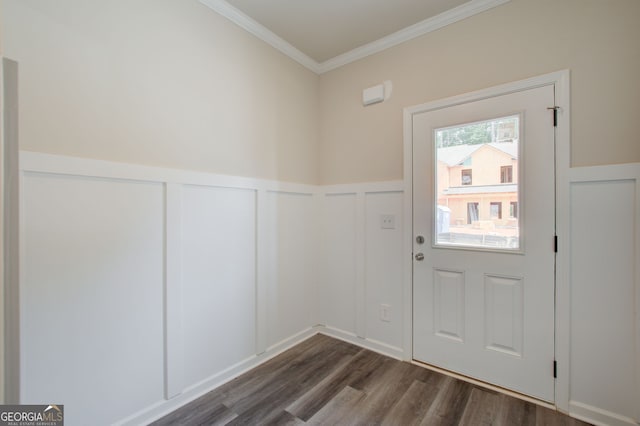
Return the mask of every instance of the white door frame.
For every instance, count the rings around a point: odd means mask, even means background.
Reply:
[[[5,57],[0,57],[0,91],[2,95],[0,137],[0,198],[0,233],[1,238],[0,257],[0,276],[2,280],[0,303],[0,312],[2,328],[0,335],[1,342],[0,371],[0,402],[7,404],[15,404],[19,402],[19,306],[18,302],[19,280],[19,182],[18,104],[18,63]]]
[[[404,260],[403,305],[404,309],[403,328],[403,349],[406,361],[410,361],[413,357],[412,307],[413,255],[413,183],[413,115],[457,105],[549,85],[555,85],[555,106],[559,107],[557,111],[557,126],[555,130],[556,156],[556,230],[559,242],[556,260],[556,303],[555,326],[555,356],[558,366],[555,388],[555,402],[557,409],[563,412],[569,412],[569,328],[570,324],[569,249],[568,205],[570,156],[570,73],[568,69],[539,76],[409,107],[404,109],[404,224]]]

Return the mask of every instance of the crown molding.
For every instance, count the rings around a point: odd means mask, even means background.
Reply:
[[[320,63],[311,58],[271,31],[224,0],[200,0],[200,2],[241,27],[315,73],[320,74],[327,72],[423,35],[511,1],[512,0],[472,0],[455,8],[415,24],[372,42]]]
[[[320,75],[320,64],[268,29],[247,15],[223,0],[200,0],[201,3],[207,6],[247,31],[265,42],[315,73]]]
[[[363,58],[382,51],[467,18],[511,1],[512,0],[473,0],[455,8],[417,23],[377,40],[325,61],[319,64],[319,74],[327,72]]]

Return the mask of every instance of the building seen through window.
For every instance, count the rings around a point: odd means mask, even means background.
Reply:
[[[436,245],[516,249],[520,247],[518,215],[519,189],[518,185],[519,129],[519,115],[435,130],[436,170]]]

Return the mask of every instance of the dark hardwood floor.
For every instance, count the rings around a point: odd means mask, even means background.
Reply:
[[[316,335],[260,366],[233,380],[157,421],[153,425],[400,425],[488,425],[575,426],[587,424],[538,405],[505,395],[404,362],[399,361],[324,335]]]

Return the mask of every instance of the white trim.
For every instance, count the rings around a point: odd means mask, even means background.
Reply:
[[[403,114],[403,143],[404,197],[404,216],[403,221],[404,225],[403,254],[403,310],[404,314],[403,329],[403,347],[406,361],[411,361],[413,357],[413,246],[413,145],[413,118],[406,108]]]
[[[182,185],[172,184],[165,184],[165,226],[164,273],[164,338],[165,399],[170,399],[178,395],[182,392],[184,385],[182,326],[183,309],[182,296],[183,290],[182,283],[182,252],[180,244],[182,232]]]
[[[276,191],[313,194],[317,189],[317,185],[290,183],[264,179],[243,177],[177,169],[165,168],[91,159],[25,151],[20,151],[20,169],[24,172],[46,173],[90,177],[131,180],[162,183],[170,183],[248,189],[255,189],[269,191]]]
[[[18,164],[21,176],[43,174],[120,181],[148,182],[164,185],[164,252],[163,327],[164,331],[163,348],[164,387],[162,400],[121,421],[137,424],[139,419],[160,411],[164,413],[172,410],[192,399],[266,360],[285,349],[314,334],[310,328],[267,348],[267,305],[265,273],[267,265],[266,213],[266,197],[269,192],[289,193],[312,197],[318,193],[318,186],[285,182],[148,166],[24,151],[20,151]],[[256,199],[256,275],[255,279],[256,303],[256,338],[254,355],[192,386],[184,386],[184,357],[182,341],[182,264],[180,243],[182,231],[182,192],[185,185],[240,189],[254,191]],[[26,245],[22,236],[20,250],[20,287],[26,282],[24,265]],[[22,358],[19,369],[13,373],[18,383],[20,377],[25,377],[26,365]],[[25,236],[26,221],[23,215],[19,222],[19,235]],[[24,295],[19,301],[21,316],[29,302]],[[27,394],[26,389],[22,383],[19,400],[23,401]],[[21,317],[16,324],[23,324],[25,319]],[[21,208],[21,215],[26,210]]]
[[[558,251],[556,255],[556,303],[555,316],[556,320],[555,339],[555,350],[557,369],[555,403],[558,410],[567,414],[569,410],[570,386],[570,308],[571,304],[570,283],[570,243],[570,192],[568,175],[571,167],[570,144],[570,72],[566,70],[554,74],[555,91],[558,122],[555,130],[556,144],[556,234],[558,238]]]
[[[4,120],[5,122],[4,87],[5,83],[4,72],[4,58],[0,57],[0,174],[1,178],[0,183],[0,275],[1,279],[0,290],[0,386],[0,404],[5,404],[5,338],[5,288],[6,288],[4,263],[5,265],[5,227],[4,223],[5,211],[5,204],[4,199],[6,191],[5,166],[5,158],[6,154],[5,147],[5,135]]]
[[[18,62],[3,57],[0,69],[1,112],[0,119],[2,123],[0,138],[1,145],[0,156],[2,174],[0,178],[2,185],[0,190],[2,198],[0,205],[2,206],[0,227],[2,227],[2,279],[0,310],[2,316],[0,336],[3,340],[0,345],[2,365],[0,369],[1,401],[7,404],[20,402],[20,372],[22,368],[20,364],[21,343],[19,326],[20,316],[20,280],[21,268],[19,251],[20,221],[20,206],[19,135],[18,120],[19,110],[18,77],[19,67]]]
[[[315,328],[311,327],[271,347],[264,354],[252,356],[188,388],[180,395],[169,401],[163,402],[159,402],[113,424],[116,425],[131,425],[148,424],[174,411],[184,405],[221,386],[239,376],[279,355],[287,350],[319,333]]]
[[[300,64],[317,74],[322,74],[363,58],[382,51],[480,13],[506,3],[511,0],[472,0],[457,7],[417,23],[377,40],[344,53],[320,63],[310,57],[244,13],[223,0],[200,0],[200,2],[255,36],[262,40]]]
[[[558,198],[556,202],[557,215],[557,232],[562,241],[568,241],[568,180],[568,173],[570,166],[570,115],[569,70],[564,70],[513,82],[430,102],[404,109],[404,142],[405,216],[405,249],[410,253],[413,247],[412,186],[413,115],[498,96],[550,85],[555,87],[556,104],[559,108],[558,123],[556,130],[556,165]],[[556,280],[556,357],[559,367],[559,373],[556,382],[556,392],[555,405],[562,411],[568,411],[569,403],[569,313],[570,301],[569,296],[568,263],[568,243],[560,246],[557,259],[558,269]],[[411,312],[412,308],[412,260],[407,256],[404,273],[407,278],[404,280],[406,299],[404,309]],[[412,336],[405,337],[405,350],[411,349]],[[405,334],[412,334],[411,323],[405,326]]]
[[[268,266],[267,251],[267,197],[269,193],[289,193],[312,197],[316,206],[322,206],[323,197],[341,194],[355,194],[358,200],[357,258],[358,316],[358,334],[362,337],[349,338],[349,332],[335,331],[333,335],[396,358],[403,358],[404,353],[402,349],[366,337],[367,330],[366,317],[366,242],[365,203],[367,194],[402,193],[404,182],[398,181],[368,182],[325,186],[301,184],[166,168],[26,151],[20,151],[19,169],[21,174],[45,174],[126,181],[159,183],[165,186],[165,195],[164,346],[164,401],[142,411],[164,410],[165,402],[174,408],[177,401],[185,401],[190,398],[195,389],[220,380],[230,371],[240,368],[233,367],[195,386],[186,386],[184,379],[182,346],[180,342],[182,325],[180,320],[182,276],[179,244],[182,218],[181,194],[184,185],[242,189],[255,191],[256,205],[256,322],[255,358],[260,359],[276,351],[290,340],[299,340],[299,334],[269,347],[267,340],[267,288],[265,279]],[[258,365],[250,358],[237,365]],[[25,219],[20,221],[21,228],[25,226]],[[23,307],[28,302],[24,299],[20,301]],[[314,320],[319,314],[314,312]],[[21,261],[26,258],[23,253]]]
[[[361,183],[340,184],[320,186],[322,193],[326,195],[357,194],[355,193],[370,193],[393,192],[403,192],[403,181],[396,181],[368,182]]]
[[[267,207],[268,203],[267,191],[259,189],[256,193],[256,275],[255,279],[256,285],[256,354],[262,354],[268,350],[267,334],[268,314],[268,286],[269,268],[267,257],[269,247],[268,238],[268,211]]]
[[[270,353],[277,350],[282,351],[278,348],[286,347],[287,349],[292,347],[314,335],[318,333],[315,330],[315,326],[310,327],[300,331],[275,343],[267,348],[266,352]]]
[[[404,360],[404,354],[401,348],[400,348],[380,342],[374,339],[362,338],[353,333],[336,328],[327,326],[317,327],[318,333],[338,339],[372,351],[399,360]]]
[[[317,74],[320,74],[320,64],[268,29],[230,4],[223,0],[200,0],[200,2],[236,24],[245,30],[273,47],[305,67]]]
[[[318,67],[320,74],[327,72],[369,56],[439,29],[508,2],[511,0],[472,0],[457,7],[417,23],[377,40],[359,47],[352,50],[320,63]]]
[[[557,84],[567,84],[569,76],[569,70],[563,70],[508,83],[503,84],[488,88],[466,93],[405,108],[404,113],[411,115],[432,111],[449,107],[509,94],[545,86]],[[559,120],[568,110],[568,105],[558,105],[561,107],[559,111]]]
[[[358,192],[355,197],[356,201],[355,210],[356,219],[355,224],[355,252],[355,296],[356,310],[355,321],[356,325],[355,330],[357,337],[364,339],[367,337],[367,320],[366,315],[367,311],[366,300],[367,293],[366,270],[366,201],[364,192]]]
[[[313,227],[308,231],[312,241],[316,241],[314,252],[317,259],[324,259],[320,261],[313,262],[311,274],[312,280],[311,301],[311,324],[318,325],[322,324],[324,316],[324,303],[320,302],[321,298],[320,288],[325,281],[324,265],[325,247],[322,230],[324,215],[323,203],[324,199],[323,195],[318,190],[313,196],[313,211],[316,212],[313,219]]]
[[[11,378],[16,380],[15,384],[16,388],[14,398],[16,398],[15,403],[22,403],[26,398],[26,385],[22,379],[26,374],[27,370],[26,366],[26,362],[23,355],[26,353],[25,346],[25,339],[21,338],[22,326],[25,322],[25,313],[27,304],[24,284],[26,281],[26,244],[22,236],[26,234],[26,222],[24,217],[25,207],[24,197],[22,195],[24,192],[24,171],[19,170],[19,191],[18,206],[19,211],[18,216],[18,259],[15,260],[18,265],[18,282],[13,285],[18,289],[12,301],[18,307],[17,317],[17,324],[13,324],[10,329],[14,333],[18,340],[15,363],[19,364]],[[6,399],[9,397],[7,388],[5,394]]]
[[[571,417],[599,426],[621,426],[638,425],[638,423],[633,419],[595,407],[575,401],[570,401],[569,405]]]
[[[619,164],[573,168],[568,171],[567,185],[568,189],[571,184],[577,184],[595,182],[634,181],[636,190],[635,197],[635,206],[636,212],[640,212],[640,163],[629,163],[625,164]],[[572,416],[595,424],[610,425],[638,425],[637,420],[640,420],[640,335],[636,332],[636,340],[635,344],[636,350],[636,369],[635,373],[636,381],[635,391],[637,400],[635,416],[636,420],[596,407],[573,400],[568,401],[566,410]],[[635,329],[640,332],[640,280],[640,267],[636,267],[634,279],[635,297]],[[570,312],[566,312],[566,336],[567,356],[569,358]],[[635,225],[635,247],[640,249],[640,227]],[[567,282],[571,280],[569,263],[570,256],[566,255],[567,263],[562,266],[566,268]],[[640,250],[636,249],[635,265],[640,265]],[[569,303],[570,289],[566,289],[567,293],[566,298]],[[567,242],[571,236],[567,230]],[[567,379],[569,381],[569,371],[566,371]],[[568,399],[570,398],[569,389],[567,389]],[[567,191],[566,200],[570,198]]]
[[[355,329],[353,333],[328,326],[325,328],[332,331],[330,335],[383,353],[398,359],[409,360],[412,352],[404,350],[404,344],[400,347],[393,346],[367,337],[367,308],[367,298],[366,251],[367,247],[366,234],[366,198],[368,194],[399,193],[404,197],[404,181],[384,181],[380,182],[370,182],[319,186],[318,190],[322,197],[327,197],[345,195],[352,195],[355,199],[355,215],[356,219],[355,228],[355,306]],[[406,326],[407,314],[403,311],[401,330]]]
[[[627,180],[635,180],[640,181],[640,163],[627,163],[625,164],[621,164],[583,167],[573,168],[569,170],[569,178],[571,183],[584,182],[614,181]]]
[[[399,360],[404,360],[402,349],[371,339],[362,339],[351,333],[335,328],[318,325],[302,331],[270,347],[262,354],[250,357],[186,389],[183,393],[168,401],[160,401],[130,416],[115,423],[114,425],[125,426],[150,423],[170,413],[194,400],[236,378],[252,369],[257,367],[317,334],[321,334],[341,340],[371,351]]]

